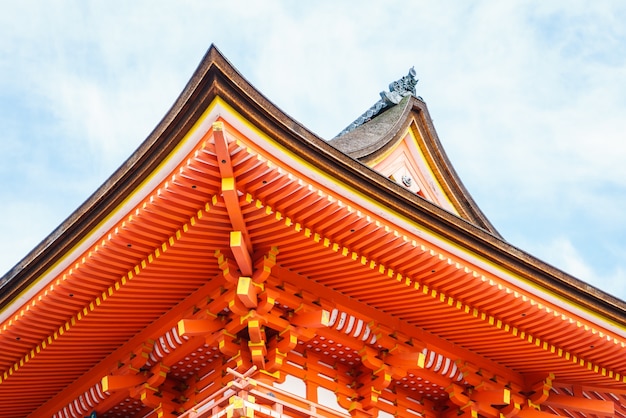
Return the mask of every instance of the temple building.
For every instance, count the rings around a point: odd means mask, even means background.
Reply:
[[[440,144],[425,102],[416,95],[414,70],[385,88],[380,100],[335,138],[324,141],[285,114],[246,81],[215,47],[211,47],[170,111],[131,157],[74,213],[0,280],[0,417],[334,417],[528,417],[626,417],[626,303],[543,262],[508,243],[481,212],[458,177]]]

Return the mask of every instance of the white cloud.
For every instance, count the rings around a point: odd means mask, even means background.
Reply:
[[[603,271],[597,271],[589,258],[585,256],[584,250],[575,247],[575,246],[567,236],[558,236],[548,242],[539,245],[534,249],[536,254],[541,254],[544,259],[550,263],[559,267],[563,270],[585,282],[597,287],[610,291],[611,294],[618,295],[626,294],[626,272],[623,267],[617,265],[609,266]]]
[[[560,236],[547,243],[538,250],[544,253],[551,260],[555,262],[568,272],[573,275],[587,281],[596,276],[594,273],[592,268],[587,264],[579,251],[574,246],[568,238]]]

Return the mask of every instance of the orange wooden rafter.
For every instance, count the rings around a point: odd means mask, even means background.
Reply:
[[[461,304],[461,309],[471,312],[477,311],[476,317],[488,322],[509,333],[516,335],[517,328],[495,318],[489,314],[488,310],[478,310],[472,306],[463,306],[466,304]],[[504,284],[493,277],[487,277],[481,276],[480,272],[476,273],[472,268],[465,267],[465,273],[474,275],[475,279],[479,279],[493,287],[498,289],[497,294],[502,294],[502,288],[506,289],[506,294],[513,294],[517,295],[516,289],[510,289],[508,284]],[[525,338],[542,349],[553,352],[560,356],[565,357],[569,355],[561,350],[555,350],[554,346],[532,335],[526,333]],[[458,301],[446,294],[439,291],[431,291],[430,286],[423,286],[425,292],[431,293],[434,298],[450,301],[451,304],[458,304]],[[534,309],[545,310],[548,317],[553,312],[551,308],[544,304],[530,298],[524,300],[524,304],[529,305]],[[585,364],[587,368],[605,370],[585,359]],[[606,370],[602,373],[608,375],[614,375],[618,380],[622,381],[622,376],[614,373],[610,370]],[[263,155],[263,151],[255,148],[254,144],[245,143],[253,150]],[[303,198],[300,202],[304,211],[307,205]],[[540,323],[541,330],[547,329],[547,324]],[[301,217],[301,213],[294,215],[291,211],[289,216]],[[467,266],[465,261],[460,263],[453,263],[462,266]],[[409,283],[410,286],[415,283]],[[383,266],[384,270],[387,267]],[[496,299],[501,301],[501,298]]]
[[[77,312],[68,322],[45,338],[37,347],[28,354],[23,363],[29,363],[29,367],[42,367],[51,368],[51,366],[41,366],[43,347],[53,347],[45,353],[56,351],[58,340],[62,345],[66,335],[72,340],[89,338],[90,331],[85,330],[86,322],[94,323],[101,321],[94,318],[98,315],[99,307],[108,305],[107,300],[115,299],[114,292],[123,287],[178,241],[183,234],[194,222],[194,217],[188,225],[189,218],[176,217],[174,223],[182,219],[181,228],[165,242],[160,246],[154,239],[162,239],[162,229],[172,227],[172,220],[165,225],[157,215],[154,206],[162,205],[167,200],[167,205],[175,201],[172,194],[173,184],[178,181],[176,174],[144,202],[125,220],[120,223],[107,237],[93,247],[67,272],[61,276],[45,291],[45,295],[39,297],[37,306],[33,301],[30,311],[35,313],[41,307],[51,306],[59,312],[58,317],[64,320],[69,317],[61,314],[64,310]],[[102,256],[113,252],[117,253],[119,260],[123,257],[132,257],[134,262],[138,256],[149,255],[131,270],[119,271],[124,264]],[[158,231],[154,234],[147,234],[136,228],[139,221],[158,224]],[[102,287],[108,281],[102,278],[114,273],[116,277],[124,276],[114,286]],[[182,281],[169,286],[176,291],[177,287],[183,289],[189,286],[189,281]],[[57,304],[55,300],[60,292],[68,299],[68,303]],[[9,374],[0,377],[0,381],[8,379],[18,368],[13,368]],[[74,365],[63,372],[67,374],[80,366]],[[196,193],[194,205],[202,204]],[[127,326],[120,326],[120,332],[125,332]],[[106,290],[92,297],[100,288]],[[190,183],[179,186],[191,189]],[[31,315],[22,315],[27,322]],[[187,197],[181,204],[189,204]],[[184,162],[179,169],[187,168]],[[54,318],[58,315],[47,315],[48,318]],[[78,328],[79,336],[73,331]],[[95,263],[109,263],[97,265]]]
[[[423,291],[428,294],[429,294],[433,293],[438,299],[440,296],[439,294],[433,291],[432,291],[425,286],[424,288],[423,286]],[[310,233],[309,236],[312,236],[315,240],[317,236],[317,234]],[[383,268],[383,272],[386,270],[382,265],[381,268]],[[307,230],[305,230],[305,236]],[[377,267],[378,267],[376,264],[374,265]],[[263,206],[262,202],[261,205]],[[521,379],[517,380],[520,381]],[[448,299],[450,298],[445,298]]]
[[[101,380],[102,376],[117,373],[120,364],[128,363],[135,366],[139,366],[138,361],[145,362],[145,354],[151,352],[151,342],[146,347],[146,341],[154,341],[167,330],[171,328],[171,323],[187,311],[191,312],[198,303],[205,299],[209,295],[218,296],[220,292],[219,285],[223,280],[215,279],[205,285],[184,301],[165,315],[160,322],[156,322],[139,333],[125,345],[114,352],[96,366],[88,373],[68,387],[59,395],[43,405],[34,412],[32,416],[44,416],[53,410],[58,411],[78,397],[86,387],[90,387]],[[102,403],[113,405],[127,397],[129,393],[121,391]],[[174,352],[168,359],[170,364],[177,361],[178,353]],[[128,356],[128,346],[136,347],[132,352],[136,354],[132,359]]]
[[[551,394],[545,404],[552,407],[567,409],[573,411],[584,414],[591,414],[603,417],[613,417],[615,413],[615,403],[612,401],[590,399],[583,397],[577,397]]]
[[[172,246],[182,238],[197,222],[196,216],[193,216],[172,236],[159,247],[149,254],[142,260],[130,271],[98,296],[81,311],[80,311],[59,328],[57,332],[47,338],[39,343],[36,348],[26,355],[24,359],[14,365],[0,382],[5,380],[18,371],[21,366],[36,357],[48,347],[56,342],[64,335],[80,324],[83,319],[87,318],[94,313],[117,293],[121,289],[130,284],[134,278],[161,256],[161,252]]]
[[[164,181],[154,193],[149,196],[133,210],[129,214],[129,215],[102,237],[102,241],[96,243],[78,258],[76,262],[54,280],[49,287],[45,288],[26,305],[27,309],[6,322],[2,326],[3,333],[9,327],[16,325],[20,322],[29,320],[29,313],[37,311],[36,306],[40,303],[52,299],[60,293],[71,293],[76,283],[72,278],[84,271],[89,270],[90,266],[102,259],[102,253],[112,249],[117,244],[124,246],[129,242],[137,243],[132,249],[128,248],[123,251],[119,248],[120,256],[127,256],[126,252],[139,254],[143,251],[153,249],[157,244],[164,229],[176,229],[187,220],[185,216],[181,217],[172,216],[167,219],[156,215],[155,206],[162,208],[162,202],[173,197],[171,190],[174,183],[178,184],[177,174],[172,174],[170,179]],[[105,263],[98,266],[98,271],[94,272],[96,276],[102,275],[102,271],[117,275],[121,274],[119,268],[128,269],[128,265],[122,262],[116,263],[111,259],[107,259]],[[140,222],[149,222],[155,231],[151,233],[144,231],[140,234],[134,233]],[[191,164],[189,160],[184,161],[173,171],[183,173],[190,168]],[[79,299],[77,298],[65,304],[66,308],[73,308]],[[201,203],[201,199],[197,193],[193,195],[194,204]],[[208,137],[208,133],[195,149],[199,149]],[[100,280],[93,288],[100,289],[104,280]],[[177,194],[183,192],[182,187],[177,187]],[[82,283],[83,286],[90,287],[90,283]],[[117,242],[119,237],[125,242]],[[53,313],[47,313],[47,315],[54,317]],[[97,283],[96,279],[89,282]]]
[[[440,291],[432,289],[428,286],[407,280],[407,285],[423,292],[423,293],[464,311],[492,326],[496,327],[515,336],[519,335],[519,331],[516,327],[512,327],[502,321],[497,319],[478,309],[460,302]],[[560,350],[555,350],[553,346],[542,340],[527,333],[523,333],[519,336],[541,349],[555,353],[561,357],[570,358],[570,354]],[[372,269],[376,268],[383,274],[390,276],[397,273],[383,265],[378,264],[372,260],[369,263]],[[313,237],[315,241],[324,242],[325,246],[341,249],[341,245],[335,244],[328,242],[312,232],[307,235]],[[342,254],[358,259],[364,257],[357,255],[355,256],[353,251],[342,251]],[[614,375],[617,380],[621,380],[623,376],[603,369],[603,374],[610,375]],[[483,277],[483,282],[487,282],[494,289],[498,284]],[[476,274],[465,266],[463,274]],[[599,367],[587,361],[585,361],[589,368],[595,369]],[[534,303],[534,305],[540,308],[545,308],[543,305]],[[456,268],[460,269],[461,264],[455,263]],[[431,255],[437,255],[432,254],[434,250],[430,250]],[[305,229],[305,235],[307,230],[309,229]]]
[[[253,249],[239,201],[239,194],[236,185],[229,147],[229,142],[226,136],[223,122],[215,122],[212,127],[216,153],[220,174],[222,179],[221,184],[221,188],[222,194],[233,229],[231,236],[231,248],[243,276],[251,276],[252,270],[251,256]]]
[[[322,301],[322,306],[336,306],[347,312],[356,316],[370,318],[378,324],[385,324],[399,334],[403,334],[407,341],[413,339],[422,343],[447,357],[454,359],[466,359],[479,364],[510,381],[523,386],[524,382],[521,376],[476,354],[441,339],[425,331],[406,324],[392,316],[339,293],[335,292],[332,297],[333,302],[326,305]],[[319,297],[328,293],[328,288],[308,280],[303,280],[294,273],[276,266],[276,276],[271,276],[267,282],[285,289],[285,300],[301,303],[302,299],[292,296],[305,291],[314,296],[314,300],[323,298]]]
[[[63,331],[61,329],[60,331],[59,329],[59,333],[61,336]],[[184,199],[180,201],[180,205],[181,204],[185,203],[183,201]],[[166,193],[165,191],[164,193]]]

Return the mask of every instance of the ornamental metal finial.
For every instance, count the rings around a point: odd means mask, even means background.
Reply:
[[[401,98],[411,95],[416,95],[415,87],[418,81],[416,78],[416,71],[412,66],[407,75],[389,84],[389,91],[384,91],[380,93],[381,99],[378,101],[369,109],[341,132],[335,137],[339,137],[353,130],[359,126],[369,121],[389,107],[396,105],[403,99]]]
[[[410,95],[416,95],[415,87],[418,81],[415,77],[417,72],[412,66],[407,75],[389,84],[389,92],[384,91],[380,93],[381,98],[389,105],[398,104],[403,97]]]

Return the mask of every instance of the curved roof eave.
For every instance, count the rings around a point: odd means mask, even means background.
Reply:
[[[438,181],[444,189],[460,216],[481,228],[502,239],[502,237],[480,209],[464,185],[451,164],[439,139],[430,116],[425,101],[413,96],[407,96],[398,105],[394,106],[355,129],[339,137],[333,139],[329,142],[339,150],[365,163],[374,160],[403,138],[404,134],[414,120],[419,124],[424,133],[422,144],[424,148],[424,153],[430,164]]]
[[[95,227],[125,199],[158,165],[177,145],[212,101],[219,96],[242,115],[287,149],[363,194],[379,201],[400,215],[429,229],[435,233],[517,274],[549,291],[554,292],[617,323],[622,327],[626,326],[626,303],[591,286],[523,252],[504,241],[497,235],[446,211],[410,192],[342,152],[314,134],[280,110],[246,81],[215,47],[211,46],[189,82],[172,107],[150,135],[107,181],[58,227],[22,260],[0,279],[0,309],[4,309],[66,253],[79,243],[82,237]],[[426,121],[430,120],[424,103],[416,99],[408,101],[403,113],[418,110]],[[453,178],[459,180],[443,153],[439,156],[451,171]],[[433,138],[438,149],[442,151],[435,133]]]

